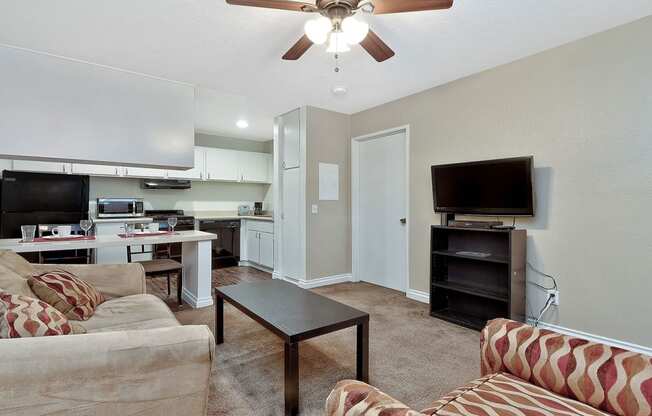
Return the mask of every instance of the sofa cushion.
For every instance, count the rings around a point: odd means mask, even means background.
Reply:
[[[35,298],[37,297],[30,288],[27,280],[13,270],[6,267],[0,263],[0,290],[19,295]]]
[[[543,388],[534,385],[507,373],[497,373],[476,380],[448,394],[436,402],[429,408],[421,412],[427,415],[503,415],[554,416],[569,415],[600,416],[609,415],[590,406],[575,400],[563,397]]]
[[[6,292],[0,291],[0,338],[20,338],[44,336],[66,335],[71,333],[72,329],[65,316],[50,305],[38,299]]]
[[[28,281],[29,285],[35,294],[42,300],[51,305],[64,314],[68,319],[82,321],[88,320],[93,314],[98,306],[105,301],[104,297],[91,285],[81,280],[72,274],[62,270],[56,270],[36,276],[32,276]]]
[[[2,249],[0,252],[0,264],[26,279],[32,276],[35,272],[34,267],[25,258],[14,252],[10,250],[6,250]]]
[[[174,315],[165,303],[156,296],[143,294],[112,299],[105,302],[98,306],[94,314],[89,320],[82,322],[76,322],[81,326],[89,333],[145,329],[180,326]]]

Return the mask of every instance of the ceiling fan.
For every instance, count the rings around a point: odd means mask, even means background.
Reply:
[[[329,42],[327,52],[338,53],[349,51],[351,45],[360,44],[377,62],[382,62],[394,56],[394,51],[372,31],[367,23],[353,17],[359,12],[370,14],[382,14],[447,9],[452,7],[454,0],[316,0],[315,4],[304,2],[288,0],[226,0],[227,4],[285,10],[308,13],[316,13],[321,16],[307,22],[304,29],[305,33],[296,44],[291,47],[283,57],[284,60],[297,60],[314,44],[323,44]]]

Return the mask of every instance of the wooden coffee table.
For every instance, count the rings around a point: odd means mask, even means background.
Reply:
[[[224,343],[224,314],[223,309],[225,300],[275,334],[285,341],[285,414],[292,416],[298,414],[299,394],[299,363],[298,358],[299,342],[353,326],[357,326],[356,369],[356,379],[368,383],[369,341],[369,314],[277,279],[260,282],[239,284],[231,286],[219,287],[215,289],[216,306],[215,335],[217,344]]]

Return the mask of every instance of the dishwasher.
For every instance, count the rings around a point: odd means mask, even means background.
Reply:
[[[240,260],[240,220],[199,220],[199,230],[212,233],[217,235],[217,239],[212,240],[212,268],[215,269],[237,266]]]

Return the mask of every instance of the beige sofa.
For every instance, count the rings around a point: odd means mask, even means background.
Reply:
[[[137,264],[111,266],[95,265],[86,266],[30,265],[31,272],[42,272],[55,269],[67,270],[93,285],[109,299],[99,306],[93,317],[85,322],[71,321],[84,327],[87,333],[61,336],[17,339],[0,339],[0,415],[185,415],[206,415],[211,366],[214,354],[214,339],[207,326],[181,326],[164,302],[154,296],[146,294],[144,270]],[[25,266],[14,258],[15,253],[0,252],[0,289],[17,292],[30,290],[23,277],[28,271]],[[15,274],[17,264],[22,276]]]

